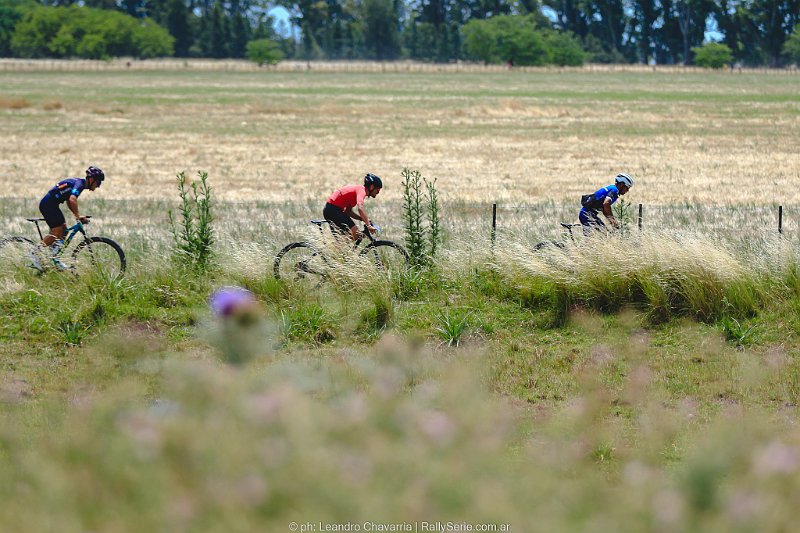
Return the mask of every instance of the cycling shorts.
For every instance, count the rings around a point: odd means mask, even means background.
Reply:
[[[332,227],[334,227],[345,233],[350,233],[350,229],[355,225],[354,221],[339,207],[327,202],[323,210],[323,217],[328,221],[332,223]]]
[[[40,202],[39,209],[43,217],[50,228],[55,228],[64,225],[66,221],[57,201],[48,193]]]

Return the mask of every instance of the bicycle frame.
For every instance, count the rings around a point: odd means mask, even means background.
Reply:
[[[365,235],[370,242],[376,242],[377,239],[370,233],[365,223],[365,225],[360,237],[354,241],[354,249],[358,248],[364,240]],[[330,221],[326,220],[321,221],[311,221],[316,225],[317,225],[320,231],[324,231],[323,228],[326,223],[329,228],[335,237],[337,234],[336,229]],[[380,233],[380,228],[374,225],[378,230]]]
[[[61,248],[56,256],[60,255],[69,245],[76,234],[81,233],[86,238],[86,233],[84,225],[81,221],[77,221],[75,225],[67,228],[66,232],[66,236],[64,238],[64,244]],[[44,236],[39,225],[40,220],[35,220],[37,231],[41,240],[43,240]]]
[[[582,224],[578,223],[579,224],[571,223],[563,223],[562,221],[561,226],[567,230],[571,241],[576,242],[573,232],[573,228],[578,227],[582,227]]]

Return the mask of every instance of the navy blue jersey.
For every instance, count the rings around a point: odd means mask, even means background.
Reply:
[[[69,197],[73,195],[77,197],[79,196],[86,186],[86,179],[82,178],[68,178],[61,181],[48,192],[48,196],[54,201],[59,204],[64,202],[69,199]]]

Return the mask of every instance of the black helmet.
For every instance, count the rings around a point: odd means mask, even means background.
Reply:
[[[105,180],[104,172],[100,168],[93,166],[89,166],[86,170],[86,177],[88,178],[93,177],[97,182],[101,182]]]
[[[371,173],[367,173],[364,178],[364,186],[373,185],[379,188],[382,188],[382,181],[380,177]]]

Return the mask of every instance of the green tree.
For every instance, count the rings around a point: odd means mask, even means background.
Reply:
[[[0,57],[9,56],[11,53],[11,41],[16,24],[22,19],[26,11],[38,6],[33,0],[0,0]]]
[[[790,59],[796,63],[800,64],[800,27],[795,29],[784,45],[784,52]]]
[[[701,46],[693,48],[694,54],[694,61],[697,66],[708,68],[719,69],[731,63],[733,57],[731,49],[723,43],[709,42]]]
[[[479,20],[472,20],[463,27],[463,34],[464,48],[466,53],[469,58],[483,62],[484,64],[499,63],[504,59],[499,54],[498,46],[497,46],[499,38],[497,28],[492,24]]]
[[[241,58],[245,57],[247,43],[250,39],[251,29],[247,20],[241,13],[232,16],[231,31],[230,56],[236,58]]]
[[[227,17],[223,9],[221,2],[216,2],[211,14],[210,35],[210,52],[212,57],[217,58],[222,58],[229,57],[229,51],[228,46],[230,39],[229,27],[227,23]]]
[[[169,0],[166,24],[167,29],[174,39],[174,46],[175,56],[180,57],[187,57],[193,40],[189,19],[189,12],[183,0]]]
[[[103,59],[109,57],[107,43],[102,34],[94,33],[86,33],[74,47],[74,54],[82,58],[93,59]],[[72,52],[59,54],[63,56],[72,56]]]
[[[131,40],[136,57],[144,59],[167,56],[172,55],[175,38],[154,22],[150,20],[145,20],[136,26],[132,33]]]
[[[529,15],[523,16],[501,15],[485,20],[471,20],[464,26],[464,46],[468,56],[489,63],[507,62],[514,65],[543,65],[549,62],[549,52],[544,32],[538,29],[535,18]]]
[[[172,38],[168,32],[150,20],[141,21],[116,11],[100,10],[73,5],[69,7],[39,7],[28,12],[17,25],[11,43],[12,52],[21,57],[80,57],[96,59],[119,56],[152,57],[172,54]]]
[[[545,40],[549,53],[549,62],[561,66],[578,66],[583,65],[586,55],[577,39],[572,34],[565,32],[547,31]]]
[[[379,60],[388,60],[395,59],[399,56],[400,50],[399,20],[392,0],[363,0],[364,44],[369,57]]]
[[[269,39],[258,39],[247,42],[246,51],[247,58],[261,66],[268,64],[272,65],[277,63],[282,60],[284,56],[278,43]]]

